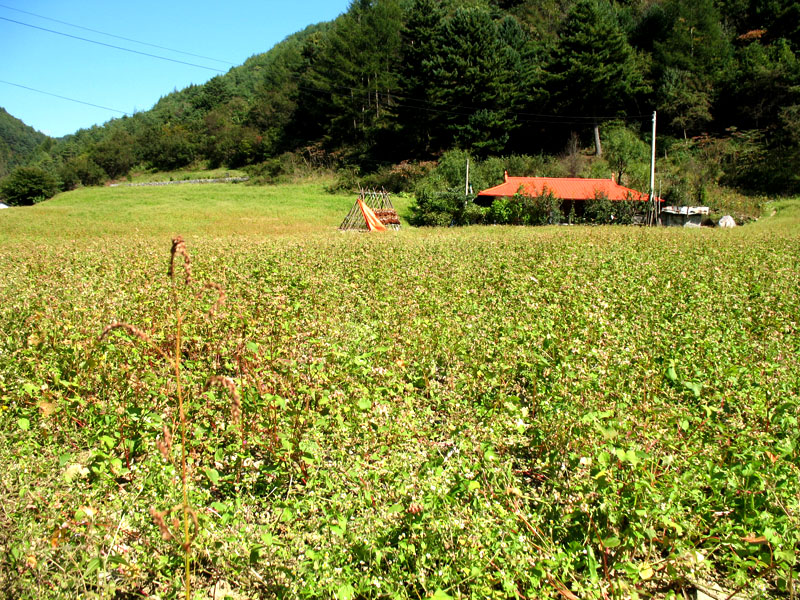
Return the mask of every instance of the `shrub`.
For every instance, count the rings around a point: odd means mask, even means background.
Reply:
[[[101,185],[106,180],[107,176],[106,172],[86,153],[69,160],[60,170],[61,176],[65,184],[65,189],[70,189],[76,187],[78,183],[87,186]]]
[[[133,150],[134,142],[132,136],[126,132],[120,131],[108,137],[94,146],[90,151],[91,160],[103,169],[108,176],[113,179],[123,177],[128,174],[135,162],[135,158]]]
[[[603,194],[597,194],[595,198],[586,202],[584,213],[584,221],[589,223],[598,224],[632,224],[634,215],[638,212],[643,212],[646,208],[643,203],[631,200],[617,201],[611,201]]]
[[[446,191],[437,191],[428,187],[423,187],[417,190],[415,203],[411,204],[411,224],[417,226],[447,226],[453,224],[463,224],[465,211],[467,204],[463,191],[450,190]]]
[[[614,208],[613,204],[605,194],[596,194],[594,198],[585,202],[584,218],[586,222],[598,224],[607,224],[612,222],[612,216],[614,212]]]
[[[415,162],[403,161],[398,164],[381,168],[377,171],[363,177],[360,182],[361,186],[366,188],[383,189],[393,193],[408,192],[413,191],[415,187],[435,166],[435,162]]]
[[[332,194],[343,192],[348,193],[357,191],[360,185],[360,180],[359,176],[360,170],[356,165],[355,167],[343,167],[337,171],[335,182],[326,186],[326,191]]]
[[[0,186],[0,194],[7,203],[12,206],[32,205],[36,203],[47,199],[55,195],[59,190],[59,182],[52,174],[38,167],[32,166],[30,167],[19,167],[3,180]]]
[[[532,197],[519,193],[510,198],[496,198],[489,210],[489,221],[498,224],[525,225],[538,225],[557,224],[562,222],[564,217],[561,207],[561,201],[550,192],[536,197]]]
[[[305,161],[300,159],[295,153],[287,152],[282,155],[270,158],[260,163],[251,165],[244,167],[245,172],[250,176],[252,183],[263,184],[285,183],[290,182],[299,177],[310,174],[313,170]]]
[[[462,225],[479,225],[487,223],[489,211],[489,208],[480,206],[472,202],[467,202],[464,208],[462,216]]]

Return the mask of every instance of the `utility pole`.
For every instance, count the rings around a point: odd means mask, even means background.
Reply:
[[[465,196],[469,196],[469,160],[467,157],[466,164],[466,168],[465,187]]]
[[[653,111],[652,118],[652,131],[651,154],[650,187],[650,200],[653,210],[653,224],[657,226],[659,217],[658,208],[659,208],[655,193],[655,169],[656,147],[656,111]]]

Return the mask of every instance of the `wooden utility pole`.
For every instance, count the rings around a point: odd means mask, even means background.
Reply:
[[[656,147],[656,111],[653,111],[652,118],[652,130],[651,153],[650,186],[650,202],[652,207],[653,221],[654,226],[658,224],[659,216],[659,203],[656,199],[655,190],[655,169]]]
[[[599,127],[599,123],[596,119],[593,126],[593,131],[595,143],[596,151],[596,155],[598,158],[602,157],[602,148]]]

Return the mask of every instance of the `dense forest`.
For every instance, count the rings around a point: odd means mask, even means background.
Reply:
[[[0,179],[8,174],[16,167],[26,164],[35,156],[37,148],[46,140],[47,136],[26,125],[21,121],[12,116],[2,108],[0,108]]]
[[[192,165],[249,169],[262,180],[276,177],[295,164],[340,171],[345,185],[383,173],[380,183],[400,188],[426,172],[427,165],[456,149],[479,160],[494,157],[528,157],[516,164],[545,172],[554,165],[541,157],[573,156],[558,168],[573,175],[618,175],[642,186],[653,110],[658,112],[659,158],[665,160],[663,189],[678,201],[702,200],[707,186],[720,184],[744,190],[789,194],[800,186],[800,3],[787,0],[482,0],[353,0],[347,12],[332,22],[311,26],[221,76],[163,97],[152,109],[58,139],[39,141],[37,151],[16,153],[63,190],[125,177],[133,167],[170,170]],[[495,160],[494,178],[502,175],[502,163]],[[0,118],[0,132],[7,145],[5,121]]]

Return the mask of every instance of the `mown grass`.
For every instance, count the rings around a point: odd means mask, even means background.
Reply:
[[[240,236],[301,235],[319,232],[328,233],[339,225],[355,201],[354,195],[326,193],[324,186],[329,180],[312,180],[303,183],[268,186],[253,186],[242,184],[187,184],[175,186],[99,188],[90,187],[59,195],[48,201],[34,206],[5,210],[0,221],[0,239],[41,240],[96,240],[106,236],[142,237],[162,240],[178,233],[190,236]],[[399,197],[394,201],[405,223],[410,199]]]
[[[477,228],[402,231],[391,235],[342,235],[333,230],[354,199],[324,195],[320,187],[207,187],[84,191],[24,211],[2,211],[0,257],[0,424],[6,440],[0,447],[0,586],[13,597],[176,597],[182,593],[180,545],[163,538],[149,511],[180,507],[180,474],[157,447],[177,419],[175,379],[168,365],[138,340],[118,331],[98,341],[104,326],[119,319],[141,328],[163,350],[174,344],[175,324],[167,268],[170,233],[187,231],[194,279],[222,284],[228,302],[215,318],[205,314],[217,297],[195,284],[181,291],[183,322],[181,371],[189,424],[190,500],[200,523],[192,545],[195,597],[396,598],[683,597],[702,589],[717,596],[788,597],[797,591],[800,498],[798,320],[800,309],[800,242],[797,201],[774,203],[775,215],[731,231],[609,227]],[[235,420],[229,396],[204,387],[210,376],[232,377],[241,398],[242,422]]]

